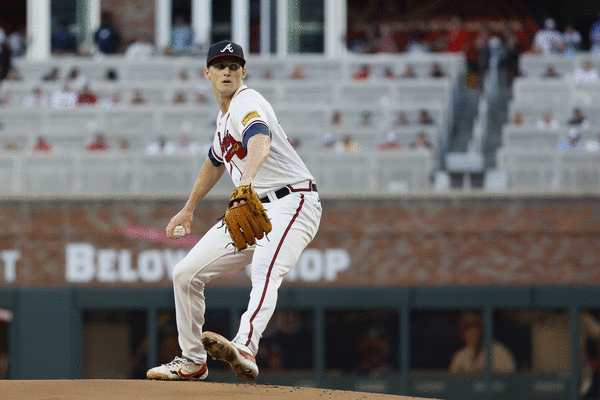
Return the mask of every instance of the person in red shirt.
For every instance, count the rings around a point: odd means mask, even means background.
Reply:
[[[448,32],[448,40],[447,51],[452,52],[466,52],[468,48],[468,33],[463,27],[462,20],[456,16],[452,18]]]
[[[33,148],[34,153],[35,152],[51,152],[53,147],[48,143],[44,137],[40,136],[37,139],[36,143]]]
[[[95,139],[91,143],[86,146],[86,150],[89,151],[105,151],[109,149],[109,146],[107,142],[106,143],[106,138],[104,134],[97,134]]]
[[[361,68],[352,75],[352,79],[357,80],[366,80],[370,78],[371,74],[371,70],[369,65],[365,64],[361,66]]]
[[[88,85],[85,85],[79,94],[77,98],[77,100],[76,104],[79,105],[92,105],[96,104],[98,100],[98,96],[92,91]]]

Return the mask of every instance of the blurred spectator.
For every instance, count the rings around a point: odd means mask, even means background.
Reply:
[[[183,134],[179,136],[175,150],[177,152],[185,153],[190,154],[198,154],[202,152],[202,147],[198,143],[194,142],[190,136],[186,134]]]
[[[360,145],[354,140],[352,138],[349,134],[346,134],[343,138],[342,142],[343,144],[344,150],[347,152],[355,153],[360,151]]]
[[[563,48],[562,34],[557,30],[555,21],[551,18],[547,18],[544,23],[544,28],[538,30],[534,36],[531,52],[538,54],[558,54],[562,52]]]
[[[112,15],[107,11],[101,12],[101,24],[94,34],[94,41],[97,46],[99,51],[104,54],[114,54],[118,52],[121,40],[121,36],[117,29],[113,26]]]
[[[369,111],[363,111],[361,114],[361,125],[364,126],[371,126],[372,122],[372,113]]]
[[[418,123],[421,125],[433,125],[435,122],[426,109],[423,109],[419,111],[418,119]]]
[[[300,138],[290,138],[289,141],[293,148],[297,150],[300,149],[302,142]]]
[[[313,340],[314,332],[311,325],[312,317],[312,313],[305,313],[295,310],[276,310],[271,321],[261,339],[261,360],[266,370],[270,370],[274,372],[279,372],[283,370],[302,369],[310,369],[314,368],[313,354],[304,350],[313,347]],[[264,343],[264,354],[262,344]]]
[[[12,52],[6,40],[4,42],[0,42],[0,82],[5,79],[7,79],[9,72],[12,68]]]
[[[598,20],[592,24],[589,31],[590,47],[590,52],[593,53],[600,53],[600,13],[598,13]]]
[[[48,104],[48,97],[43,94],[41,87],[35,87],[30,95],[26,96],[23,100],[23,107],[27,108],[46,107]]]
[[[599,74],[597,70],[589,59],[585,59],[582,63],[581,67],[576,69],[573,74],[573,80],[578,83],[581,82],[594,82],[599,80]]]
[[[585,149],[586,151],[595,152],[599,152],[600,150],[600,133],[599,133],[594,140],[590,140],[585,143]]]
[[[519,112],[516,112],[518,113],[515,113],[511,121],[511,124],[514,125],[519,126],[523,125],[524,121],[523,117],[523,113]]]
[[[352,372],[353,375],[362,376],[373,378],[380,378],[385,377],[394,372],[393,368],[387,360],[390,349],[390,344],[388,334],[380,327],[374,326],[362,331],[359,335],[358,349],[359,361]]]
[[[89,85],[86,84],[79,93],[77,97],[77,102],[75,103],[79,106],[86,105],[95,105],[98,101],[98,97],[96,93],[90,89]]]
[[[58,29],[52,33],[51,38],[51,45],[52,51],[59,55],[64,54],[76,54],[78,45],[75,35],[70,32],[67,21],[63,21]]]
[[[57,67],[53,67],[49,72],[41,77],[42,81],[49,82],[55,81],[59,80],[60,76],[59,75],[59,70]]]
[[[539,130],[555,130],[559,129],[559,124],[558,120],[555,119],[552,112],[548,111],[543,114],[543,115],[541,119],[536,122],[536,128]]]
[[[190,55],[193,43],[193,33],[189,24],[187,23],[184,15],[179,14],[175,16],[169,44],[168,53],[174,55]]]
[[[166,136],[159,136],[156,141],[149,144],[146,149],[146,153],[151,155],[160,154],[173,154],[177,148],[171,142],[167,141]]]
[[[405,126],[409,125],[410,122],[409,121],[406,113],[402,111],[401,111],[397,113],[397,116],[395,121],[395,125],[398,126]]]
[[[299,65],[295,65],[292,70],[286,77],[286,79],[298,80],[305,79],[307,78],[302,67]]]
[[[449,370],[453,373],[462,373],[466,374],[477,373],[481,373],[485,372],[487,355],[483,338],[483,319],[478,313],[470,312],[464,312],[460,317],[458,323],[458,329],[465,346],[455,353],[450,363]],[[491,348],[492,356],[492,371],[496,373],[510,373],[516,371],[516,362],[509,349],[498,341],[494,341]]]
[[[387,25],[380,24],[375,27],[375,36],[373,42],[377,53],[395,53],[398,51],[396,43],[393,37],[393,33],[391,28]]]
[[[56,108],[71,108],[76,105],[78,96],[76,92],[71,89],[68,83],[64,83],[63,86],[52,93],[50,99],[50,103],[51,107]]]
[[[133,93],[132,100],[131,98],[130,104],[135,105],[147,105],[148,101],[143,94],[143,91],[140,89],[136,89]]]
[[[7,91],[1,95],[0,96],[0,106],[4,106],[2,107],[9,106],[12,102],[12,97],[11,93]]]
[[[7,152],[13,152],[18,150],[18,146],[16,141],[11,139],[7,140],[6,140],[3,146],[3,150]]]
[[[136,40],[130,44],[127,48],[125,52],[125,56],[127,59],[136,60],[145,59],[149,58],[153,56],[155,51],[154,46],[151,42],[147,35],[142,34],[138,34]]]
[[[117,70],[113,68],[108,68],[110,69],[106,70],[105,76],[105,80],[110,81],[117,81],[118,79],[118,75]]]
[[[419,132],[416,136],[415,141],[414,141],[410,144],[410,148],[413,149],[422,149],[431,150],[434,148],[429,140],[428,135],[424,132]]]
[[[405,79],[412,79],[417,78],[417,77],[416,73],[412,64],[408,63],[407,63],[404,68],[404,70],[400,76]]]
[[[371,69],[369,65],[367,64],[363,64],[356,72],[352,74],[352,79],[355,80],[366,80],[370,78],[371,76]]]
[[[557,150],[561,151],[578,150],[583,150],[583,145],[581,142],[581,138],[578,129],[574,128],[571,128],[567,137],[559,142],[557,145]]]
[[[182,91],[178,91],[174,96],[173,100],[172,101],[173,104],[181,105],[182,104],[187,104],[187,98],[186,94]]]
[[[572,110],[572,114],[571,118],[567,121],[567,125],[581,129],[585,129],[589,128],[590,125],[581,108],[576,107]]]
[[[42,136],[38,136],[38,137],[34,146],[32,150],[35,152],[51,152],[53,148],[53,146],[48,143],[46,139]]]
[[[118,149],[121,151],[126,151],[130,149],[130,142],[128,138],[120,138],[118,142]]]
[[[88,83],[88,79],[83,75],[82,75],[78,67],[73,67],[70,71],[66,79],[66,81],[72,89],[78,91],[82,90],[84,86]]]
[[[23,78],[19,72],[18,69],[13,66],[12,66],[8,72],[8,73],[5,80],[10,81],[21,81],[24,79]]]
[[[436,61],[435,61],[431,63],[429,72],[428,76],[432,78],[442,78],[447,76],[440,63]]]
[[[102,96],[100,99],[100,105],[104,107],[113,107],[123,105],[123,100],[120,92],[116,91],[109,96]]]
[[[387,66],[384,68],[383,75],[384,79],[394,80],[396,79],[396,75],[395,74],[392,66]]]
[[[446,51],[447,47],[447,36],[440,22],[435,20],[431,20],[428,24],[429,28],[425,40],[431,52],[442,52]]]
[[[564,33],[562,35],[563,46],[564,46],[563,54],[567,56],[572,56],[576,54],[580,49],[582,38],[580,32],[576,31],[572,24],[566,25]]]
[[[25,47],[26,43],[25,38],[25,28],[23,25],[19,25],[6,39],[8,44],[11,49],[13,56],[17,57],[22,56],[25,52]]]
[[[342,115],[340,111],[337,110],[333,112],[331,122],[331,126],[339,126],[343,125],[343,120]]]
[[[98,133],[93,141],[86,146],[85,149],[87,151],[105,151],[109,150],[109,146],[107,142],[106,143],[106,138],[104,134],[100,133]]]
[[[272,69],[267,69],[263,71],[262,79],[269,80],[273,78],[273,74],[271,70]]]
[[[323,138],[322,142],[321,143],[321,148],[325,149],[326,150],[336,150],[336,141],[333,135],[329,133],[326,133]]]
[[[541,76],[542,78],[547,79],[558,79],[562,77],[562,75],[556,70],[554,64],[549,64],[543,74]]]
[[[472,66],[472,69],[477,71],[479,73],[483,73],[488,70],[489,64],[489,41],[492,35],[489,27],[487,23],[482,23],[478,30],[477,35],[474,41],[473,45],[473,49],[477,57],[477,61],[476,66]]]
[[[391,131],[387,133],[385,141],[377,144],[377,150],[382,151],[398,151],[403,149],[402,143],[401,145],[398,140],[398,136],[395,132]]]
[[[425,32],[421,29],[417,29],[412,32],[412,35],[404,50],[408,53],[425,53],[429,51],[429,47],[425,39]]]
[[[455,16],[451,19],[447,37],[448,43],[447,47],[447,51],[456,53],[457,52],[467,52],[469,44],[468,39],[468,32],[464,29],[462,20],[459,16]]]
[[[206,84],[202,83],[196,87],[196,92],[195,99],[196,103],[205,103],[209,100],[207,94],[208,88]]]
[[[189,77],[187,71],[184,69],[182,69],[178,71],[176,75],[176,80],[179,81],[187,81]]]

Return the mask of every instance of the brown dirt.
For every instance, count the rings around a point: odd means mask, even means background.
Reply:
[[[251,400],[255,399],[266,400],[320,400],[419,400],[418,398],[392,395],[334,390],[253,384],[241,384],[198,382],[173,382],[138,380],[16,380],[12,381],[0,381],[1,400],[20,400],[25,399],[48,400],[87,400],[96,399],[100,400],[139,399],[175,399],[179,400],[190,399],[199,400],[238,399]]]

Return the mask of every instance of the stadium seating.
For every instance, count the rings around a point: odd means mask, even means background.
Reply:
[[[0,94],[9,97],[11,102],[0,107],[0,140],[14,140],[21,150],[14,153],[2,152],[2,194],[44,193],[71,194],[108,192],[121,193],[189,192],[204,155],[169,155],[153,156],[144,154],[145,147],[162,135],[174,141],[183,133],[202,146],[210,145],[214,134],[215,118],[218,111],[210,85],[204,78],[204,59],[188,57],[156,57],[145,61],[124,59],[121,55],[100,58],[61,57],[38,63],[17,57],[13,62],[24,80],[2,82]],[[343,188],[365,191],[429,190],[431,176],[447,143],[453,116],[455,92],[462,83],[465,59],[455,54],[348,56],[340,59],[327,59],[317,56],[276,57],[248,56],[247,84],[261,92],[272,104],[284,129],[321,184],[322,191],[334,192]],[[46,96],[61,88],[68,73],[73,67],[78,69],[101,99],[100,104],[67,109],[23,107],[23,101],[38,86]],[[435,152],[377,152],[377,144],[384,142],[389,131],[395,131],[399,142],[407,149],[419,132],[425,132],[434,146]],[[361,146],[358,153],[332,153],[320,148],[325,134],[330,134],[338,140],[348,135]],[[83,150],[97,133],[103,133],[114,150],[120,139],[128,139],[132,150],[88,153]],[[398,74],[408,62],[412,64],[419,77],[415,79],[386,79],[382,70],[390,67]],[[55,149],[51,154],[34,154],[30,151],[38,136],[44,136]],[[371,65],[372,77],[365,81],[354,81],[350,76],[363,64]],[[426,77],[433,61],[440,63],[448,76],[436,79]],[[435,123],[423,126],[416,123],[418,114],[423,109],[428,111]],[[302,80],[287,79],[288,74],[299,65],[307,78]],[[60,80],[48,82],[40,79],[53,68],[58,68]],[[129,102],[137,90],[148,100],[146,105],[133,105]],[[397,127],[394,122],[398,113],[406,114],[411,124]],[[333,112],[339,112],[344,122],[343,126],[331,126]],[[123,103],[109,105],[105,100],[117,92]],[[187,104],[173,104],[173,97],[182,92],[187,99]],[[116,71],[118,80],[106,80],[106,72]],[[370,124],[363,124],[364,113],[370,113]],[[185,81],[177,79],[182,70],[189,76]],[[218,184],[217,189],[230,190],[228,183]],[[195,102],[198,92],[205,95],[203,102]]]
[[[572,79],[573,71],[580,66],[583,59],[591,59],[596,68],[600,67],[600,59],[587,53],[580,53],[573,57],[554,55],[541,56],[525,54],[520,57],[520,69],[524,75],[514,82],[512,89],[513,99],[509,106],[509,120],[520,112],[523,121],[521,125],[515,125],[507,121],[502,130],[502,144],[496,154],[497,167],[506,174],[508,189],[521,190],[600,190],[600,170],[598,152],[586,151],[585,143],[597,140],[597,136],[600,132],[600,116],[598,102],[600,98],[600,81],[577,83]],[[578,131],[582,145],[580,150],[558,151],[556,146],[569,135],[570,130],[575,127]],[[550,112],[559,123],[558,130],[541,130],[536,127],[536,123],[546,112]],[[584,127],[577,127],[568,123],[574,108],[580,108],[587,119]],[[542,79],[541,75],[549,65],[553,65],[563,76],[558,79]]]

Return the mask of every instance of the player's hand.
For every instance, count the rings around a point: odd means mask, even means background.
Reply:
[[[191,223],[193,219],[193,213],[185,210],[182,210],[173,217],[171,219],[169,223],[166,228],[166,233],[169,238],[174,239],[173,231],[176,226],[181,225],[185,228],[185,235],[189,235],[191,232]]]

